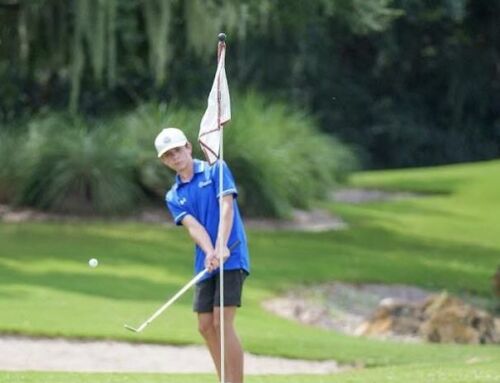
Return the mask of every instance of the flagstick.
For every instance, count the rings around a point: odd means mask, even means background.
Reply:
[[[221,383],[225,383],[225,348],[224,303],[224,275],[223,271],[224,265],[223,254],[224,238],[219,237],[219,265],[220,287],[220,351],[221,359],[220,373]],[[220,133],[219,168],[219,236],[223,227],[223,128],[221,125],[221,103],[220,80],[220,72],[217,81],[217,120],[218,128]],[[218,63],[223,49],[225,49],[225,41],[226,35],[221,32],[218,36],[219,41],[218,46]]]

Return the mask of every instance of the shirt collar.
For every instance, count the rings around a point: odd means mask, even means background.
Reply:
[[[202,161],[197,159],[193,159],[193,179],[195,175],[204,171],[205,167],[205,162]],[[175,178],[177,185],[180,185],[186,183],[188,182],[184,182],[180,179],[179,175],[176,175]]]

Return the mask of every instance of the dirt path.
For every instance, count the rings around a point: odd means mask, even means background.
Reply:
[[[60,371],[83,372],[127,372],[172,373],[213,373],[214,369],[210,356],[204,347],[198,346],[188,346],[182,347],[145,344],[133,344],[124,342],[108,341],[80,341],[60,339],[40,339],[12,336],[2,336],[0,340],[0,370],[7,371]],[[335,361],[326,361],[320,362],[296,360],[245,354],[245,374],[329,374],[339,372],[341,369]]]

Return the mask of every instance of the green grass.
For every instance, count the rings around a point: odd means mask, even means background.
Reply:
[[[438,168],[358,174],[352,181],[354,185],[440,193],[398,202],[359,205],[331,204],[322,205],[345,217],[351,226],[349,230],[317,234],[275,233],[253,231],[249,232],[253,269],[246,286],[244,306],[236,321],[246,350],[256,353],[308,359],[335,359],[344,363],[359,362],[369,366],[387,366],[380,370],[370,369],[374,380],[363,380],[363,371],[331,378],[332,382],[379,382],[388,374],[404,377],[421,370],[423,375],[449,371],[449,382],[487,380],[459,380],[478,369],[466,364],[475,358],[486,361],[485,370],[500,377],[500,348],[496,346],[475,346],[396,343],[357,338],[300,325],[268,314],[260,306],[261,300],[300,284],[310,284],[333,280],[364,282],[404,283],[462,294],[477,294],[486,298],[491,296],[491,276],[500,260],[499,189],[500,161],[486,163]],[[188,293],[142,334],[136,335],[123,330],[123,323],[138,325],[191,277],[191,244],[182,229],[143,224],[94,222],[90,223],[44,223],[0,224],[0,332],[82,338],[117,339],[177,344],[201,343],[191,309],[191,298]],[[101,261],[98,269],[90,269],[86,264],[93,256]],[[304,382],[321,382],[322,377],[304,377]],[[89,375],[81,375],[72,382],[85,381]],[[276,377],[261,382],[282,382]],[[431,363],[439,363],[440,368],[426,367]],[[415,372],[411,365],[420,364]]]
[[[423,383],[435,382],[446,383],[491,383],[500,382],[500,376],[498,372],[498,366],[493,362],[472,360],[465,364],[419,364],[408,366],[384,367],[361,370],[353,370],[334,375],[307,375],[247,376],[245,380],[248,383],[365,383],[398,383],[402,382]],[[180,383],[203,382],[217,382],[212,375],[192,374],[181,375],[159,374],[116,374],[94,373],[90,374],[68,373],[48,373],[28,372],[0,373],[0,382],[21,383],[119,383],[139,382],[144,383]]]
[[[356,228],[352,234],[370,242],[374,247],[394,256],[393,262],[397,263],[394,278],[428,287],[445,288],[455,292],[471,292],[491,297],[491,277],[499,262],[500,239],[498,235],[500,228],[500,200],[498,192],[500,188],[500,161],[484,163],[399,171],[362,173],[353,178],[352,183],[357,186],[436,193],[420,198],[396,202],[366,204],[361,206],[349,205],[337,205],[332,209],[346,217]]]

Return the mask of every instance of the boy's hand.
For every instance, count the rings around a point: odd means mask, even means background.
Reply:
[[[215,249],[214,251],[206,255],[205,260],[205,266],[209,272],[211,272],[219,267],[219,262],[220,256],[218,250],[220,249]],[[230,249],[226,246],[225,245],[222,249],[223,260],[225,261],[229,258],[230,254]]]

